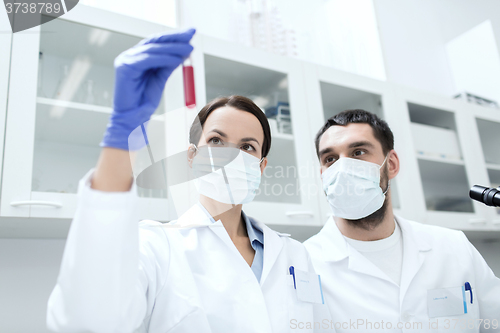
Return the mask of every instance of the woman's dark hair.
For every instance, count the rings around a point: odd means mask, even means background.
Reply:
[[[211,112],[219,108],[227,106],[230,107],[253,114],[259,121],[262,127],[264,134],[264,139],[262,147],[262,157],[266,157],[270,151],[271,143],[271,133],[269,124],[265,114],[251,99],[241,96],[235,95],[227,97],[220,97],[213,100],[202,108],[193,122],[189,135],[189,141],[193,144],[198,145],[202,132],[203,127],[207,119]]]
[[[328,119],[324,126],[319,131],[316,136],[315,141],[316,152],[319,158],[319,143],[322,136],[331,126],[346,126],[351,123],[365,123],[371,126],[374,136],[381,144],[384,154],[386,154],[394,148],[394,137],[392,132],[387,123],[376,115],[367,111],[360,109],[354,109],[352,110],[346,110]]]

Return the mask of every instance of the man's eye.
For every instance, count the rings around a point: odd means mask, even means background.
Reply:
[[[356,156],[361,156],[367,153],[361,150],[358,150],[354,152],[353,155]]]
[[[329,166],[334,163],[336,159],[333,157],[327,157],[326,159],[325,157],[324,164],[328,166]]]

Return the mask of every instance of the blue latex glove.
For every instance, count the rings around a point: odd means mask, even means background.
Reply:
[[[102,142],[100,146],[129,150],[129,137],[132,131],[148,121],[158,106],[167,80],[172,73],[189,55],[194,49],[189,43],[195,32],[194,28],[184,32],[154,35],[122,53],[115,60],[115,84],[113,110]],[[134,144],[130,150],[141,149],[140,145]]]

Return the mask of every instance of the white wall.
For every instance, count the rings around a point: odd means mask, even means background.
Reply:
[[[19,239],[0,239],[0,332],[17,333],[38,333],[49,332],[46,328],[45,323],[46,307],[48,298],[56,281],[62,256],[65,240]]]
[[[498,45],[500,45],[500,0],[404,0],[374,0],[388,80],[394,82],[424,90],[451,96],[455,93],[454,85],[445,50],[445,44],[454,38],[462,34],[488,19],[492,22]]]

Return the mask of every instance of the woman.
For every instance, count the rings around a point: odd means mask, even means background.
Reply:
[[[325,306],[300,300],[289,267],[313,277],[313,269],[306,251],[301,244],[246,216],[241,206],[255,195],[255,169],[259,180],[266,165],[271,142],[269,126],[264,115],[257,106],[244,97],[220,98],[202,108],[190,132],[191,148],[188,155],[191,168],[203,170],[206,164],[201,157],[206,150],[214,153],[221,147],[237,147],[242,152],[227,159],[214,174],[205,173],[196,179],[201,202],[166,227],[155,221],[137,222],[137,197],[133,181],[128,149],[128,137],[133,129],[147,121],[158,105],[165,82],[170,74],[191,52],[190,40],[195,30],[182,33],[154,36],[120,55],[115,61],[116,77],[114,110],[102,144],[103,150],[97,165],[80,181],[78,207],[68,237],[58,280],[49,300],[47,322],[51,330],[64,332],[284,332],[305,323],[319,322],[327,317],[320,317],[319,312],[329,314]],[[247,181],[243,196],[235,186],[238,179]],[[235,163],[243,165],[249,172],[239,173]],[[216,175],[218,171],[225,181],[222,186]],[[229,199],[224,194],[229,191]]]

